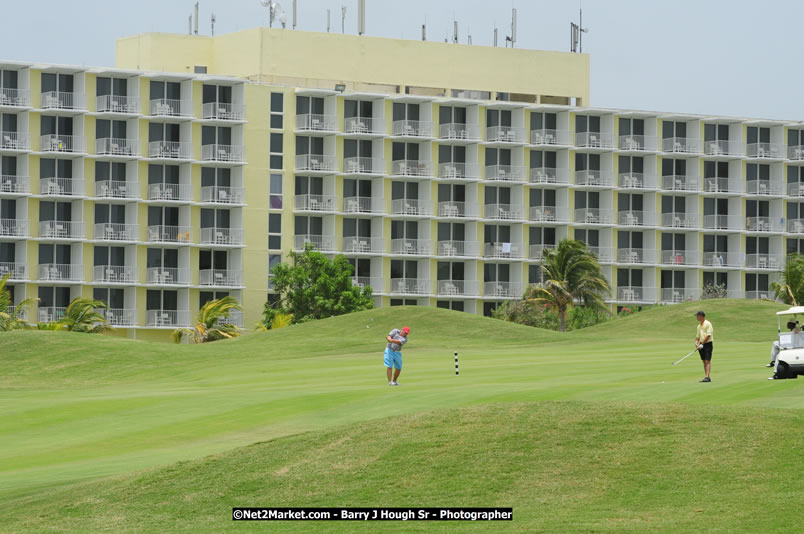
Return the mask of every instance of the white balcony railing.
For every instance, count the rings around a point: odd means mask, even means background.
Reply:
[[[148,185],[148,199],[151,200],[178,201],[191,201],[191,188],[190,184],[157,183],[153,183]]]
[[[530,136],[530,144],[535,145],[554,145],[569,146],[569,131],[564,130],[546,129],[536,129],[531,131]]]
[[[746,185],[746,194],[761,195],[778,196],[783,194],[783,189],[781,185],[773,181],[765,180],[748,180],[745,185]]]
[[[186,327],[190,326],[190,314],[189,310],[146,310],[146,326],[151,327],[165,327],[169,328],[182,327]]]
[[[219,320],[219,324],[227,324],[235,326],[242,328],[244,327],[244,316],[242,311],[238,310],[232,310],[228,312],[228,316],[222,316]]]
[[[162,242],[188,244],[192,241],[191,227],[187,226],[157,225],[149,225],[147,231],[147,242]]]
[[[709,177],[704,179],[704,191],[712,193],[736,193],[740,192],[736,186],[736,184],[732,186],[728,177]]]
[[[311,211],[332,212],[336,211],[336,205],[337,197],[333,195],[296,195],[294,200],[295,204],[295,210],[304,211]]]
[[[61,135],[50,134],[40,136],[40,150],[43,152],[60,152],[81,153],[85,152],[85,139],[83,136],[67,135]]]
[[[40,189],[39,194],[49,196],[82,196],[84,193],[84,181],[78,179],[54,177],[45,177],[40,179],[39,185]]]
[[[599,262],[604,263],[610,263],[614,262],[614,253],[612,248],[608,247],[595,246],[591,246],[587,245],[587,250],[597,258]]]
[[[759,269],[779,270],[784,263],[784,256],[780,254],[746,254],[744,267],[748,268]]]
[[[84,109],[84,94],[82,93],[51,91],[41,93],[41,109]]]
[[[100,113],[124,113],[135,114],[139,113],[139,103],[140,101],[138,97],[134,97],[115,95],[102,95],[96,97],[96,111]]]
[[[481,138],[480,133],[480,129],[479,125],[458,123],[448,123],[439,125],[439,138],[447,140],[470,140],[479,141]]]
[[[653,224],[652,218],[653,212],[648,212],[637,210],[618,211],[618,224],[625,226],[652,226]]]
[[[135,309],[102,308],[95,310],[106,319],[108,325],[114,327],[131,327],[136,326],[136,317],[137,313]]]
[[[591,208],[579,208],[575,210],[574,217],[575,215],[574,222],[582,224],[614,224],[614,211],[609,209]]]
[[[738,231],[742,230],[743,217],[738,215],[720,215],[711,214],[703,216],[703,229],[728,230]]]
[[[529,251],[528,255],[529,259],[537,260],[541,260],[544,256],[544,250],[555,250],[555,244],[531,244],[528,249]]]
[[[155,116],[180,117],[192,117],[193,113],[191,101],[187,100],[171,99],[154,99],[150,101],[150,115]]]
[[[745,291],[745,298],[753,300],[774,300],[774,292],[767,290],[752,290],[750,291]]]
[[[615,140],[615,136],[611,133],[589,132],[581,132],[575,134],[575,146],[583,148],[614,148]]]
[[[438,295],[449,296],[478,296],[477,285],[477,281],[455,280],[438,280],[436,290]]]
[[[627,135],[619,135],[618,145],[620,150],[631,151],[647,151],[656,150],[656,138],[652,136],[648,136],[636,134],[631,134]]]
[[[28,219],[14,219],[0,218],[0,237],[26,237],[28,234]]]
[[[95,196],[99,198],[139,198],[139,184],[136,182],[105,180],[102,181],[96,181],[95,186]]]
[[[244,237],[243,228],[230,228],[209,227],[205,228],[201,228],[201,233],[200,240],[201,244],[214,245],[226,245],[239,246],[244,244]]]
[[[698,265],[698,251],[692,250],[661,250],[661,263],[667,265]]]
[[[237,104],[220,102],[208,102],[202,104],[202,118],[205,119],[224,120],[241,121],[245,120],[245,106],[241,104]]]
[[[697,228],[697,215],[688,213],[678,212],[672,212],[668,213],[662,213],[661,218],[661,225],[665,227],[680,228]]]
[[[97,155],[124,156],[134,157],[139,155],[138,139],[101,138],[103,139],[96,139],[95,150]]]
[[[147,281],[149,284],[168,285],[188,285],[190,282],[190,269],[185,268],[165,267],[149,267],[147,270]]]
[[[377,277],[352,277],[352,285],[362,289],[368,287],[372,289],[374,294],[382,293],[386,293],[385,283],[385,279]]]
[[[531,206],[529,210],[529,220],[537,222],[552,222],[565,223],[569,222],[569,211],[566,207],[546,206]]]
[[[384,120],[376,118],[356,117],[346,117],[344,120],[344,132],[348,134],[366,134],[381,135],[386,134],[386,132]]]
[[[455,256],[464,257],[478,257],[478,243],[471,241],[465,241],[445,240],[437,242],[437,255],[451,257]]]
[[[442,201],[438,203],[438,209],[437,216],[453,218],[477,217],[477,203],[472,203],[453,201]]]
[[[0,175],[0,194],[6,193],[13,194],[26,194],[30,193],[30,179],[28,176],[16,175]]]
[[[28,132],[8,131],[0,131],[0,150],[16,150],[23,151],[30,150],[30,138]]]
[[[300,114],[296,116],[296,131],[319,131],[334,132],[337,128],[337,118],[335,115],[313,114]]]
[[[192,143],[187,142],[167,141],[151,141],[148,146],[148,157],[162,159],[192,159]]]
[[[796,160],[794,161],[804,160],[804,145],[792,145],[787,147],[787,156],[789,160]]]
[[[502,242],[495,243],[484,243],[484,258],[523,258],[523,253],[522,247],[519,243]]]
[[[416,176],[429,177],[433,176],[432,162],[421,160],[396,160],[392,162],[392,174],[400,176]]]
[[[681,175],[664,175],[661,180],[661,186],[663,190],[678,191],[698,191],[698,182],[696,177]]]
[[[203,269],[199,271],[199,285],[206,286],[237,287],[242,286],[242,272],[239,270],[223,269]]]
[[[432,216],[432,202],[418,199],[394,199],[391,204],[392,214],[397,215],[420,216]]]
[[[67,264],[54,264],[39,264],[39,281],[83,281],[83,265]]]
[[[311,245],[313,249],[322,252],[335,252],[336,250],[334,238],[330,236],[306,234],[307,235],[294,235],[294,250],[299,251],[304,250],[307,245]]]
[[[424,255],[428,256],[432,254],[432,243],[430,240],[416,239],[401,239],[391,239],[391,254],[406,255]]]
[[[631,172],[629,173],[620,173],[618,176],[618,183],[620,188],[627,189],[656,189],[656,180],[654,176],[648,175],[641,173]]]
[[[337,162],[336,157],[334,156],[318,154],[303,154],[299,155],[296,155],[296,171],[328,172],[332,173],[336,172]]]
[[[131,266],[107,265],[95,265],[93,272],[93,279],[95,282],[110,283],[133,283],[137,282],[137,272],[135,267]]]
[[[231,163],[245,163],[245,151],[243,145],[234,145],[210,144],[201,146],[201,157],[202,161],[226,162]]]
[[[788,196],[797,197],[804,197],[804,182],[792,182],[787,184],[787,192]]]
[[[9,276],[9,280],[26,280],[26,263],[10,262],[0,262],[0,279],[6,276]]]
[[[349,157],[343,159],[343,170],[344,174],[361,174],[384,175],[386,172],[386,167],[385,160],[381,158],[363,157]]]
[[[787,232],[789,233],[804,234],[804,219],[787,219]]]
[[[656,249],[630,248],[621,248],[617,250],[617,262],[627,264],[651,264],[656,263]]]
[[[380,254],[385,252],[385,239],[380,237],[354,236],[343,238],[343,249],[345,253]]]
[[[721,252],[704,252],[702,265],[709,267],[740,267],[739,255],[735,253]]]
[[[385,209],[385,202],[383,198],[371,197],[345,197],[343,200],[343,211],[346,213],[384,213]]]
[[[392,294],[413,295],[427,295],[431,293],[431,284],[430,280],[426,279],[400,278],[392,278],[390,281],[390,291]]]
[[[569,184],[569,174],[568,170],[545,167],[539,168],[530,168],[530,183],[535,184]]]
[[[511,298],[521,298],[524,292],[524,288],[523,283],[506,281],[494,281],[492,282],[484,282],[484,286],[483,295],[488,297]]]
[[[783,144],[764,142],[757,142],[755,143],[750,143],[746,144],[746,156],[754,158],[766,158],[779,159],[785,157],[785,148]]]
[[[60,320],[64,318],[66,311],[66,307],[44,307],[40,306],[37,311],[37,321],[41,323],[46,323],[55,322]]]
[[[486,138],[488,142],[507,143],[525,143],[525,129],[520,127],[506,126],[492,126],[486,128]]]
[[[525,178],[524,167],[520,166],[504,165],[489,165],[485,167],[485,179],[495,181],[518,182],[524,182]]]
[[[12,106],[27,107],[31,105],[30,94],[30,89],[23,89],[0,87],[0,106]]]
[[[444,179],[459,179],[474,180],[480,178],[479,167],[476,163],[453,162],[439,163],[439,178]]]
[[[135,224],[109,223],[96,223],[94,226],[94,237],[96,240],[113,241],[138,241],[139,237],[139,225]]]
[[[712,156],[726,155],[727,156],[742,156],[744,153],[744,145],[742,142],[725,140],[706,140],[704,143],[704,151],[705,155]]]
[[[522,208],[520,205],[512,204],[496,203],[498,204],[486,204],[484,207],[484,214],[486,219],[505,220],[523,220]]]
[[[84,239],[84,227],[82,222],[58,221],[39,221],[39,236],[44,238],[63,239]]]
[[[661,302],[666,303],[676,303],[694,301],[700,299],[700,289],[695,288],[691,289],[679,288],[661,288]]]
[[[647,302],[651,303],[657,301],[657,288],[632,286],[622,286],[617,288],[617,296],[619,301],[626,302]]]
[[[745,222],[745,228],[747,231],[762,232],[779,232],[783,231],[784,223],[783,225],[783,220],[777,217],[758,217],[746,217]]]
[[[230,204],[240,204],[244,203],[244,188],[240,187],[218,186],[203,186],[201,189],[201,201],[209,203]]]
[[[433,126],[432,122],[426,121],[404,120],[392,121],[392,135],[396,136],[415,137],[433,137]]]
[[[575,184],[581,186],[611,187],[615,186],[613,175],[609,172],[598,170],[579,170],[575,172]]]
[[[671,137],[662,139],[662,151],[672,153],[684,153],[686,154],[690,153],[697,154],[701,152],[699,140],[682,137]]]

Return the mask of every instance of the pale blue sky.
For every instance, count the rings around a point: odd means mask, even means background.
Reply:
[[[591,29],[584,39],[584,51],[591,54],[591,102],[594,106],[797,120],[804,120],[804,101],[797,89],[804,84],[799,54],[804,5],[802,0],[767,0],[763,2],[736,0],[585,0],[583,24]],[[0,37],[0,59],[90,65],[113,66],[115,38],[150,31],[186,33],[193,0],[38,0],[30,2],[0,0],[3,4]],[[567,51],[569,47],[569,21],[577,19],[578,1],[528,0],[367,0],[367,35],[419,40],[423,22],[427,23],[428,40],[441,40],[452,35],[453,18],[458,18],[461,44],[471,32],[474,45],[492,45],[493,27],[500,27],[500,44],[510,30],[511,6],[518,7],[518,47]],[[216,35],[267,23],[267,12],[257,0],[201,0],[199,30],[207,36],[210,31],[210,13],[217,14]],[[326,31],[326,9],[332,10],[332,30],[341,31],[341,5],[347,5],[346,32],[357,33],[357,0],[298,0],[298,30]],[[292,0],[280,0],[290,25]]]

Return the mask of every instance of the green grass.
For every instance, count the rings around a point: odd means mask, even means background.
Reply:
[[[629,318],[564,335],[438,309],[408,308],[381,309],[192,348],[59,332],[3,333],[0,379],[0,531],[215,530],[250,528],[228,520],[233,505],[360,506],[514,505],[516,521],[500,528],[518,531],[786,530],[795,514],[774,514],[774,502],[799,490],[804,476],[783,457],[799,446],[804,398],[799,381],[769,382],[764,368],[776,329],[773,302],[706,301],[705,308],[716,329],[712,384],[698,384],[703,369],[695,355],[675,368],[670,364],[691,350],[698,303],[650,309]],[[387,388],[381,358],[384,334],[403,323],[412,326],[400,388]],[[315,529],[350,531],[356,524],[318,523]],[[461,377],[454,377],[452,352],[460,352]],[[382,528],[409,530],[425,526],[385,524]],[[311,529],[311,525],[284,523],[281,528]],[[97,515],[108,504],[114,512]]]

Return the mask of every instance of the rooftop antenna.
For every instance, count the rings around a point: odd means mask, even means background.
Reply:
[[[422,24],[422,41],[426,41],[426,24]]]
[[[283,12],[280,17],[281,7],[279,3],[272,0],[260,0],[262,6],[267,8],[269,11],[269,27],[272,27],[273,22],[279,18],[282,23]],[[284,28],[284,21],[283,26]]]
[[[582,53],[582,33],[588,33],[590,29],[582,27],[582,7],[579,11],[579,23],[577,24],[571,22],[571,52],[578,52]]]
[[[468,34],[467,40],[468,38],[468,44],[471,45],[472,45],[472,38],[471,34]]]
[[[498,46],[498,30],[499,29],[495,28],[494,29],[493,46],[496,47]]]
[[[361,35],[365,34],[365,0],[358,0],[358,34]]]
[[[193,17],[192,13],[191,13],[188,18],[188,35],[192,35],[192,23]]]
[[[345,5],[343,5],[342,8],[342,33],[345,34],[345,23],[346,13],[347,9]]]
[[[293,0],[292,16],[293,18],[292,28],[296,30],[297,22],[297,1]]]
[[[199,2],[196,2],[194,8],[194,35],[198,35],[198,26],[199,6]]]
[[[211,19],[211,35],[214,36],[214,27],[216,20],[215,14],[213,13],[212,12]]]
[[[459,34],[458,25],[458,21],[454,20],[454,24],[453,43],[457,44],[458,42],[458,32]]]
[[[327,9],[327,32],[329,33],[331,29],[331,10],[329,9]]]
[[[515,48],[516,38],[517,11],[516,8],[512,8],[512,16],[511,35],[506,37],[506,47],[508,46],[508,42],[512,43],[511,44],[511,48]]]

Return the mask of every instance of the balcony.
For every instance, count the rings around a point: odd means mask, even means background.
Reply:
[[[215,120],[245,121],[245,106],[241,104],[236,104],[220,102],[208,102],[202,104],[202,119]]]
[[[110,223],[96,223],[94,226],[94,236],[95,240],[106,241],[139,241],[139,226],[136,224]]]
[[[771,159],[783,159],[785,156],[785,152],[784,145],[782,144],[763,142],[758,142],[756,143],[748,143],[746,146],[746,156],[750,158],[758,158],[762,159],[766,158]]]
[[[392,121],[392,136],[411,137],[420,137],[429,138],[433,137],[433,122],[408,120]]]
[[[81,93],[50,91],[41,93],[41,109],[85,109],[84,98],[85,94]]]
[[[703,229],[719,230],[740,231],[743,229],[743,217],[738,215],[717,215],[712,214],[703,216]]]
[[[600,170],[579,170],[575,172],[575,186],[600,187],[614,187],[615,185],[613,175]]]
[[[782,232],[784,225],[782,220],[777,217],[746,217],[745,224],[746,222],[745,229],[752,232]]]
[[[601,263],[614,263],[614,256],[613,251],[610,247],[590,246],[587,245],[587,250]]]
[[[421,160],[397,160],[392,162],[392,174],[399,176],[408,176],[429,177],[433,176],[432,162]]]
[[[656,288],[649,288],[634,286],[622,286],[617,288],[617,295],[618,301],[625,302],[640,302],[638,303],[646,302],[651,303],[657,301],[656,295],[657,293]]]
[[[738,141],[720,140],[706,140],[704,143],[704,155],[709,156],[742,156],[744,153],[744,144]]]
[[[530,131],[530,145],[547,146],[555,145],[568,146],[570,137],[569,135],[569,131],[564,130],[546,129],[535,129]]]
[[[337,117],[334,115],[312,114],[301,114],[296,116],[296,131],[327,132],[337,132]]]
[[[618,146],[620,150],[627,151],[655,151],[656,137],[634,134],[629,135],[620,135],[618,141]]]
[[[28,219],[0,219],[0,238],[28,237]]]
[[[203,186],[201,189],[201,202],[221,204],[244,204],[244,188],[240,187],[218,186]]]
[[[30,194],[30,179],[28,176],[14,175],[0,175],[0,195],[7,194]]]
[[[653,216],[653,212],[648,212],[636,210],[618,211],[618,224],[624,226],[628,226],[632,227],[637,226],[654,226]]]
[[[366,213],[381,214],[385,212],[385,202],[383,198],[369,197],[345,197],[343,200],[343,212],[348,213]]]
[[[438,217],[455,218],[464,218],[468,217],[472,218],[477,217],[477,204],[475,203],[460,202],[456,201],[442,201],[438,203]]]
[[[485,167],[485,179],[492,181],[517,182],[526,182],[525,178],[524,167],[520,166],[504,165],[489,165]]]
[[[432,202],[418,199],[396,199],[391,202],[393,216],[394,215],[428,217],[432,215]]]
[[[531,244],[528,248],[528,258],[534,260],[542,260],[544,256],[544,252],[547,250],[555,250],[556,245],[552,244]]]
[[[165,267],[149,267],[147,270],[147,283],[159,285],[188,285],[190,282],[190,269],[185,268]]]
[[[787,157],[789,160],[798,161],[804,160],[804,145],[792,145],[787,147]]]
[[[39,194],[45,196],[82,196],[84,193],[84,181],[71,178],[47,177],[40,179],[39,186]]]
[[[581,208],[575,209],[574,218],[574,222],[581,224],[605,224],[614,225],[614,214],[613,210],[596,208]]]
[[[335,173],[337,160],[335,156],[324,155],[320,154],[304,154],[296,156],[295,162],[297,171],[305,171],[327,173]]]
[[[464,280],[438,280],[436,290],[438,296],[477,296],[477,282],[472,280],[468,281]]]
[[[102,308],[95,310],[106,319],[108,325],[114,327],[131,327],[136,326],[136,319],[137,311],[134,309]]]
[[[773,300],[774,296],[773,292],[768,290],[750,290],[745,292],[745,298],[753,300]]]
[[[787,219],[787,232],[790,233],[800,234],[804,234],[804,219]]]
[[[703,257],[703,265],[707,267],[740,267],[739,257],[737,253],[717,252],[704,252]]]
[[[301,211],[334,212],[337,199],[337,197],[333,195],[296,195],[294,200],[295,204],[294,210]]]
[[[478,243],[473,241],[465,241],[446,240],[437,242],[437,256],[456,257],[478,257]]]
[[[79,153],[86,153],[84,136],[62,135],[49,134],[40,136],[40,150],[43,152],[56,152]]]
[[[350,174],[384,175],[386,172],[386,165],[385,160],[381,158],[363,157],[349,157],[343,159],[343,174]]]
[[[383,278],[373,277],[364,277],[361,276],[357,277],[352,277],[352,285],[357,287],[361,289],[368,287],[372,288],[374,294],[383,293],[385,292],[385,281]]]
[[[521,205],[498,203],[496,204],[486,204],[484,207],[484,215],[486,219],[501,220],[522,220],[523,218]]]
[[[788,196],[797,197],[804,197],[804,182],[793,182],[787,184],[787,192]]]
[[[156,117],[184,117],[189,118],[193,116],[192,104],[190,100],[167,99],[154,99],[150,101],[150,115]]]
[[[10,262],[0,262],[0,280],[6,276],[8,276],[10,281],[21,281],[26,280],[26,263]]]
[[[681,175],[667,175],[662,176],[661,187],[663,190],[676,191],[698,191],[698,182],[696,177]]]
[[[139,156],[139,147],[137,139],[102,138],[104,139],[97,139],[95,145],[95,150],[97,155],[110,156],[114,156],[135,157]]]
[[[239,270],[203,269],[199,271],[199,285],[205,286],[238,287],[242,286],[242,272]]]
[[[451,180],[476,180],[480,179],[479,167],[476,163],[453,162],[439,163],[439,172],[438,176],[440,179]]]
[[[391,294],[414,295],[427,295],[431,293],[431,284],[430,280],[426,279],[400,278],[391,278]]]
[[[191,228],[187,226],[157,225],[149,225],[147,231],[147,241],[154,243],[166,243],[191,244]]]
[[[481,140],[480,129],[478,125],[473,125],[458,123],[447,123],[439,125],[439,138],[443,140],[477,141]]]
[[[656,249],[632,248],[621,248],[617,250],[617,262],[623,264],[652,264],[656,263]]]
[[[524,288],[523,283],[506,281],[494,281],[492,282],[484,282],[484,286],[483,295],[487,297],[508,298],[521,298],[524,292]]]
[[[391,239],[391,254],[398,255],[412,255],[427,256],[431,255],[432,251],[431,240],[413,239],[406,239]]]
[[[552,206],[531,206],[529,210],[529,220],[533,222],[560,223],[569,223],[569,213],[568,208]]]
[[[190,184],[157,183],[153,183],[148,185],[148,199],[158,201],[181,201],[188,202],[192,199],[190,194],[191,190]]]
[[[364,254],[380,254],[384,252],[385,239],[380,237],[357,236],[343,237],[343,253]]]
[[[697,251],[693,250],[661,250],[661,263],[664,265],[675,265],[682,266],[696,265],[698,264]]]
[[[530,168],[530,184],[569,184],[569,172],[565,169],[560,169],[544,167],[539,168]]]
[[[712,193],[741,193],[741,191],[736,184],[731,184],[728,177],[709,177],[704,179],[705,192]]]
[[[521,144],[525,143],[525,128],[506,126],[491,126],[486,128],[486,136],[487,142],[494,143],[510,143]]]
[[[167,159],[176,160],[174,159],[190,160],[193,158],[192,151],[192,143],[187,142],[169,141],[151,141],[148,146],[148,157],[158,159]]]
[[[321,252],[336,252],[335,241],[333,237],[329,236],[308,234],[304,235],[294,235],[294,251],[303,251],[307,245],[311,245],[313,250]]]
[[[231,310],[228,312],[228,316],[222,316],[219,320],[219,324],[226,324],[236,326],[240,328],[244,328],[244,319],[243,312],[239,310]]]
[[[62,239],[84,239],[84,227],[82,222],[58,221],[39,221],[39,237],[43,238]]]
[[[96,111],[100,113],[116,113],[139,114],[139,98],[126,96],[114,95],[102,95],[96,97]]]
[[[46,323],[55,322],[60,320],[64,318],[66,311],[66,307],[44,307],[40,306],[37,311],[37,321],[41,323]]]
[[[581,148],[594,148],[613,149],[615,144],[615,139],[614,135],[610,133],[590,132],[575,133],[575,146]]]
[[[697,215],[695,214],[670,212],[668,213],[662,213],[661,225],[664,227],[679,228],[685,228],[690,229],[697,228]]]
[[[83,281],[83,265],[67,264],[39,264],[39,281]]]
[[[95,265],[93,272],[93,281],[101,283],[137,283],[137,275],[136,268],[132,266],[108,265]]]
[[[700,289],[670,288],[661,288],[661,303],[676,303],[693,301],[700,299]]]
[[[629,173],[620,173],[618,176],[618,183],[620,188],[625,189],[646,189],[651,190],[656,189],[656,180],[654,176],[643,174],[645,173],[638,173],[633,172]]]
[[[783,195],[783,189],[781,185],[768,180],[750,180],[746,182],[746,193],[751,195],[768,196],[779,196]]]
[[[207,227],[201,229],[200,243],[204,245],[213,245],[240,246],[244,245],[244,235],[243,228],[229,228]]]
[[[208,144],[201,147],[201,160],[207,162],[215,162],[236,163],[240,164],[245,163],[245,151],[243,145]]]
[[[376,118],[356,117],[346,117],[344,120],[344,133],[349,134],[360,134],[377,136],[378,135],[385,135],[386,132],[384,120]]]
[[[190,327],[190,314],[189,310],[146,310],[146,327],[164,327],[168,328],[181,327]]]
[[[30,95],[30,90],[26,89],[9,88],[5,87],[0,87],[0,106],[29,107],[31,102]]]
[[[6,131],[0,131],[0,150],[11,151],[26,151],[30,150],[30,140],[28,132]]]
[[[522,246],[518,243],[500,242],[495,243],[484,243],[484,258],[497,259],[521,259],[523,256]]]
[[[670,153],[693,154],[697,154],[701,153],[699,140],[682,137],[671,137],[662,139],[662,151]]]

